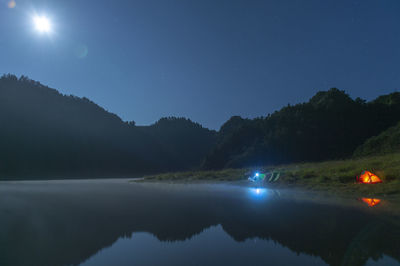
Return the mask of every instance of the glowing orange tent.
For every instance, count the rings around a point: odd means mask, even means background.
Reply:
[[[362,201],[366,203],[369,207],[372,207],[379,204],[381,201],[380,199],[372,198],[362,198]]]
[[[369,184],[373,184],[382,183],[382,181],[379,177],[372,173],[368,171],[363,171],[361,175],[358,177],[357,178],[357,182],[362,183]]]

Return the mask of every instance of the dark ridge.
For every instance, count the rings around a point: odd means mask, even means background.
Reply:
[[[23,76],[19,78],[13,75],[4,75],[0,80],[0,177],[4,179],[23,178],[106,177],[139,175],[164,171],[183,170],[197,166],[214,143],[215,132],[201,127],[200,125],[187,120],[171,118],[148,127],[136,127],[132,122],[128,123],[122,121],[118,116],[107,111],[86,98],[64,95],[55,90],[42,85]],[[177,157],[179,151],[186,151],[187,157]]]
[[[382,96],[371,102],[367,102],[359,98],[354,100],[343,91],[333,88],[328,91],[320,91],[307,102],[285,107],[264,118],[259,118],[251,120],[238,117],[233,117],[224,124],[218,134],[218,141],[214,148],[208,155],[203,165],[205,169],[218,169],[228,167],[246,167],[297,162],[330,160],[335,159],[342,159],[351,157],[356,148],[369,138],[378,134],[400,121],[400,92]]]

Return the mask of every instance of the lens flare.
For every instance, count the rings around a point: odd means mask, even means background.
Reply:
[[[78,44],[75,48],[74,52],[76,56],[80,59],[81,59],[85,58],[88,54],[89,50],[87,46],[83,44],[79,45]]]
[[[7,5],[9,9],[10,8],[11,9],[16,7],[16,2],[14,0],[10,0],[12,1],[9,1]]]

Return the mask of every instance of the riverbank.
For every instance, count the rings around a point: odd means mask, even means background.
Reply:
[[[400,195],[400,153],[386,155],[344,160],[330,161],[315,163],[305,163],[263,167],[255,169],[228,169],[213,171],[199,171],[168,173],[156,175],[145,176],[141,182],[187,182],[210,181],[236,181],[245,180],[256,171],[265,172],[273,172],[281,174],[277,182],[265,184],[269,187],[279,188],[284,187],[295,187],[338,194],[350,194],[366,196],[379,196]],[[355,177],[365,170],[371,171],[382,179],[383,183],[371,185],[355,183]]]

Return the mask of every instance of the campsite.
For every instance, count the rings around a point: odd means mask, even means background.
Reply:
[[[0,266],[299,266],[400,266],[400,0],[89,0],[0,0]]]
[[[277,189],[284,188],[292,188],[301,189],[311,192],[322,192],[339,196],[378,196],[382,197],[389,196],[400,196],[400,181],[396,178],[400,170],[400,154],[388,154],[386,155],[365,157],[353,159],[320,162],[314,163],[304,163],[272,166],[268,167],[227,169],[212,171],[173,172],[155,175],[146,175],[143,179],[131,182],[158,182],[173,183],[208,182],[235,182],[239,181],[246,184],[248,183],[254,186],[260,186]],[[253,183],[246,180],[254,178],[256,173],[260,173],[267,176],[266,181]],[[375,175],[372,180],[378,182],[368,182],[369,178],[368,173],[373,174],[365,169],[373,170],[379,177]],[[359,181],[359,177],[366,177],[366,184]]]

